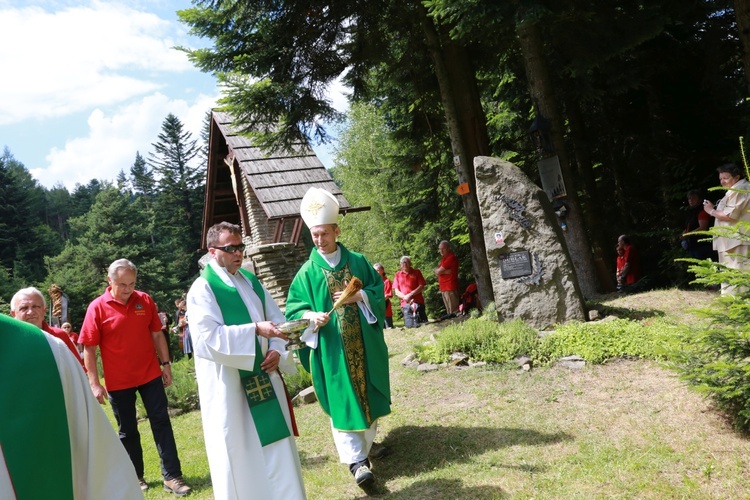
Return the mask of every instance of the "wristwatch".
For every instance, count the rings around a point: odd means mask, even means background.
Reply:
[[[171,361],[166,361],[161,363],[161,366],[167,366],[172,364]]]

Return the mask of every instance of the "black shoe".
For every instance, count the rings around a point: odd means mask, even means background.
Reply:
[[[374,480],[374,476],[367,464],[361,464],[354,472],[354,478],[357,485],[364,488],[370,485]]]
[[[386,447],[382,445],[377,443],[373,443],[369,453],[368,458],[377,459],[381,458],[389,454],[390,450]]]

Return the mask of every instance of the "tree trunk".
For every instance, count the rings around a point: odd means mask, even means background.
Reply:
[[[605,224],[599,208],[602,204],[596,184],[593,163],[588,145],[589,141],[586,132],[586,125],[577,99],[571,98],[566,104],[567,115],[570,125],[571,138],[579,174],[583,182],[583,202],[582,210],[586,221],[589,238],[592,244],[592,249],[600,292],[615,292],[615,283],[607,267],[608,254],[604,249],[610,246],[606,239]],[[567,87],[567,95],[574,95]]]
[[[750,93],[750,0],[734,0],[734,10],[738,28],[738,32],[742,47],[742,57],[745,79],[748,86],[748,90]]]
[[[564,136],[564,123],[557,104],[549,71],[545,60],[541,29],[537,22],[522,19],[517,25],[517,31],[525,65],[529,88],[532,100],[537,106],[537,112],[544,116],[551,125],[551,134],[556,154],[559,159],[569,201],[568,206],[567,225],[568,229],[565,233],[565,239],[577,276],[581,290],[585,297],[592,297],[597,290],[596,272],[581,212],[575,179],[568,157]]]
[[[473,161],[474,157],[489,154],[489,141],[486,128],[486,120],[476,86],[475,74],[470,66],[468,54],[464,48],[444,37],[445,45],[441,43],[441,38],[425,8],[419,3],[422,24],[428,48],[433,60],[450,137],[459,185],[467,182],[470,188],[469,193],[461,196],[467,220],[471,248],[472,270],[478,289],[479,300],[485,305],[494,300],[494,295],[487,257],[481,216],[476,193],[476,184]]]

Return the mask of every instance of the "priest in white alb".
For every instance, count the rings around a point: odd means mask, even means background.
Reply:
[[[294,418],[284,384],[277,370],[293,373],[297,371],[290,352],[285,349],[285,335],[275,326],[286,319],[268,292],[253,274],[241,268],[245,246],[239,226],[222,221],[209,229],[206,243],[212,258],[201,274],[192,285],[187,296],[187,317],[190,322],[205,441],[215,499],[220,500],[245,499],[293,500],[306,498],[300,463],[295,441]]]

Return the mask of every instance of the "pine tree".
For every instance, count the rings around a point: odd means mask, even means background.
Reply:
[[[158,142],[152,144],[154,151],[149,154],[148,164],[152,167],[154,176],[157,180],[158,195],[155,201],[157,248],[168,249],[173,258],[175,275],[186,285],[192,276],[198,272],[197,251],[201,245],[203,204],[205,185],[205,167],[195,160],[201,150],[189,131],[185,131],[181,122],[175,115],[169,114],[164,120]]]
[[[156,183],[154,177],[153,172],[149,167],[145,160],[139,152],[136,152],[136,156],[133,164],[130,170],[130,181],[136,196],[144,196],[147,207],[151,204],[156,192]]]
[[[157,252],[149,243],[154,224],[145,209],[143,200],[136,198],[133,202],[129,194],[123,193],[113,186],[107,186],[97,196],[90,210],[85,215],[70,219],[71,239],[60,254],[46,260],[50,273],[47,282],[59,284],[69,297],[73,308],[71,315],[75,322],[80,324],[89,302],[102,293],[106,285],[106,270],[113,261],[122,258],[130,259],[138,268],[138,289],[149,293],[164,304],[177,288],[175,280],[167,266],[171,256]]]

